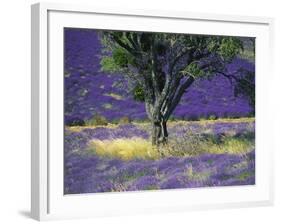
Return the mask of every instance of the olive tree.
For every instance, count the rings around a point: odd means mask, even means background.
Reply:
[[[215,36],[195,35],[164,33],[134,32],[116,31],[104,31],[99,34],[102,40],[103,52],[101,60],[102,71],[122,74],[131,84],[135,98],[138,100],[144,101],[147,115],[152,125],[152,145],[166,144],[168,140],[167,121],[179,103],[186,90],[193,84],[195,80],[207,77],[213,74],[221,74],[230,77],[226,72],[226,65],[231,62],[236,55],[243,50],[243,45],[240,39],[235,37]]]

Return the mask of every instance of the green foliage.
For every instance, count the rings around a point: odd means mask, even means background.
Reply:
[[[246,179],[252,175],[254,175],[252,173],[248,171],[245,171],[241,173],[236,176],[236,178],[237,178],[242,181]]]
[[[138,85],[134,88],[133,93],[133,95],[135,100],[140,102],[144,102],[145,98],[144,92],[142,88],[140,88],[142,87]]]
[[[207,49],[211,52],[215,53],[218,49],[219,47],[219,38],[217,38],[213,37],[215,38],[210,38],[208,41],[207,45]]]
[[[243,50],[243,46],[242,41],[237,38],[232,37],[228,37],[226,38],[222,38],[222,40],[219,47],[219,51],[218,51],[221,56],[228,61],[232,59],[235,56],[242,50]]]
[[[101,60],[100,65],[101,63],[101,70],[104,72],[116,73],[117,72],[121,69],[120,68],[115,62],[113,58],[108,56],[104,56]]]
[[[102,71],[107,72],[114,73],[118,72],[122,72],[125,68],[127,68],[129,64],[134,64],[134,60],[124,49],[120,48],[115,48],[111,51],[112,55],[113,56],[103,56],[100,63],[102,68]]]
[[[254,63],[255,59],[255,52],[252,50],[246,49],[245,51],[245,48],[242,52],[241,51],[239,56],[244,59],[249,60],[249,61]]]
[[[195,78],[197,78],[203,76],[205,74],[203,70],[201,69],[200,68],[198,64],[199,63],[194,62],[196,63],[190,63],[182,72],[183,75],[187,75],[192,76]]]
[[[117,48],[113,50],[112,57],[114,61],[114,63],[118,66],[122,68],[122,67],[126,67],[128,64],[128,56],[126,52],[126,51],[121,48]]]

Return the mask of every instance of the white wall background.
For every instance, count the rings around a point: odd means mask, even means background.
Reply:
[[[0,126],[0,223],[34,223],[29,217],[30,201],[30,4],[37,2],[29,0],[2,0],[0,10]],[[280,193],[281,185],[281,165],[280,140],[281,134],[279,126],[281,125],[281,102],[280,98],[281,94],[280,86],[281,82],[281,77],[278,73],[279,69],[281,30],[281,14],[278,0],[262,0],[258,1],[242,0],[234,0],[230,1],[222,0],[151,0],[80,0],[79,4],[93,5],[111,7],[121,7],[143,9],[177,10],[184,11],[216,13],[275,17],[276,21],[275,28],[275,78],[272,95],[272,102],[275,102],[275,106],[272,110],[275,122],[272,126],[272,138],[275,143],[275,205],[271,207],[249,208],[186,212],[186,213],[159,214],[143,216],[134,216],[111,218],[102,218],[95,220],[63,221],[58,223],[112,223],[116,224],[137,223],[197,223],[229,223],[268,223],[272,224],[281,222],[281,197]],[[58,0],[55,2],[67,2],[76,3],[75,0],[64,1]]]

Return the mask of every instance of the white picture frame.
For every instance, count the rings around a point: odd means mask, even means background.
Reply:
[[[34,219],[41,220],[121,215],[145,213],[184,211],[194,209],[201,209],[273,205],[273,149],[270,133],[270,111],[273,106],[268,104],[266,92],[270,89],[272,76],[271,63],[273,44],[273,27],[274,21],[270,18],[209,14],[185,12],[178,12],[97,8],[93,6],[86,6],[42,3],[38,3],[31,6],[32,24],[32,140],[31,199],[31,214]],[[142,192],[107,193],[101,194],[63,195],[63,149],[62,145],[63,139],[63,77],[62,73],[63,65],[62,31],[64,27],[130,30],[183,32],[206,34],[251,36],[256,37],[256,121],[256,186],[219,187],[210,189],[189,189]]]

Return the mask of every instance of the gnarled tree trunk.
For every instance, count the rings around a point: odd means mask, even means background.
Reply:
[[[152,122],[152,145],[160,146],[158,145],[162,144],[166,144],[168,141],[168,133],[167,128],[166,121],[155,121],[157,122]]]
[[[178,104],[185,91],[194,81],[194,77],[187,77],[181,84],[179,83],[180,79],[175,80],[168,89],[169,83],[169,79],[165,80],[167,89],[164,86],[160,94],[158,88],[154,86],[149,85],[145,86],[145,106],[148,117],[152,124],[152,145],[160,146],[167,143],[168,139],[167,122],[170,116],[173,112]]]
[[[152,145],[157,146],[161,145],[162,144],[166,144],[168,141],[167,120],[168,119],[164,119],[164,116],[158,111],[157,113],[155,110],[155,106],[149,102],[146,101],[146,111],[149,119],[150,119],[152,127],[152,131],[151,135],[152,139]]]

